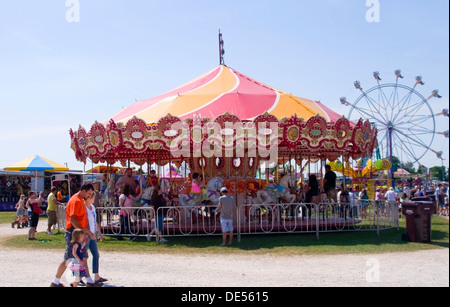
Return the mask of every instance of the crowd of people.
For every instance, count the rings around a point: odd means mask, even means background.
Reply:
[[[108,280],[99,276],[99,253],[97,245],[97,240],[104,240],[103,236],[100,230],[99,217],[95,208],[99,206],[100,192],[91,184],[86,184],[82,186],[80,191],[72,196],[65,207],[66,215],[66,227],[64,235],[66,245],[66,249],[64,255],[64,259],[60,264],[54,279],[51,284],[51,287],[58,287],[63,286],[60,281],[61,278],[68,266],[71,273],[74,277],[74,281],[70,286],[75,287],[82,285],[89,287],[98,287]],[[52,187],[51,192],[45,201],[47,205],[43,206],[44,198],[43,192],[38,193],[29,190],[28,197],[22,194],[16,206],[16,217],[10,226],[20,228],[29,227],[28,236],[28,241],[34,241],[40,217],[44,213],[43,207],[48,218],[46,235],[54,235],[52,228],[57,222],[57,206],[65,206],[58,200],[57,187]],[[92,269],[93,279],[90,275],[87,262],[88,256],[88,251],[90,251],[92,256]],[[81,279],[86,277],[86,283]]]
[[[107,280],[99,275],[99,254],[97,240],[104,240],[100,227],[100,217],[95,210],[100,204],[100,198],[107,193],[107,176],[104,181],[95,186],[89,183],[82,186],[79,192],[73,195],[69,200],[66,206],[66,223],[65,236],[66,248],[63,259],[59,265],[51,286],[56,287],[61,286],[61,278],[68,267],[75,279],[71,286],[75,287],[79,285],[94,286],[102,286]],[[448,184],[437,184],[426,190],[420,185],[412,187],[407,183],[388,188],[378,186],[373,199],[370,199],[367,187],[357,188],[346,187],[342,185],[340,189],[336,188],[337,177],[328,165],[323,181],[323,191],[317,178],[314,174],[310,175],[306,189],[305,200],[307,204],[319,203],[324,200],[334,202],[339,205],[343,204],[340,214],[346,217],[347,213],[352,217],[357,214],[356,210],[360,210],[363,218],[367,215],[367,210],[370,203],[381,204],[388,202],[398,202],[400,214],[402,203],[422,197],[432,197],[439,209],[439,215],[448,215],[448,209],[449,191]],[[150,217],[149,221],[154,221],[155,225],[151,234],[156,234],[158,242],[168,242],[162,235],[162,226],[169,200],[168,196],[164,193],[155,171],[151,171],[145,182],[144,190],[133,177],[131,169],[127,169],[124,175],[115,182],[115,191],[120,222],[120,232],[116,239],[124,241],[124,236],[129,237],[130,241],[137,240],[131,230],[130,217],[134,203],[140,198],[145,206],[151,206],[154,210],[149,211],[157,215]],[[16,206],[17,216],[10,226],[14,228],[29,227],[28,240],[35,240],[39,218],[43,213],[41,207],[44,201],[43,194],[30,191],[27,198],[22,194]],[[214,214],[220,213],[220,221],[222,228],[222,242],[220,246],[232,245],[233,239],[233,208],[236,204],[235,199],[229,195],[226,187],[221,187],[219,202]],[[46,234],[53,235],[52,228],[57,222],[56,207],[65,205],[59,200],[56,187],[52,187],[47,199],[46,213],[48,217]],[[190,179],[191,192],[201,194],[204,183],[201,174],[193,173]],[[92,278],[88,267],[88,250],[92,256]],[[321,199],[322,194],[326,194],[325,199]]]
[[[66,207],[66,225],[65,234],[66,248],[63,261],[59,264],[55,277],[51,283],[50,287],[62,287],[61,278],[68,267],[74,278],[71,287],[76,287],[86,279],[86,286],[95,287],[102,286],[107,280],[99,276],[99,254],[97,244],[97,239],[103,240],[98,221],[94,203],[100,192],[91,184],[84,184],[80,191],[71,197]],[[139,191],[132,184],[131,176],[128,171],[116,184],[120,191],[119,202],[121,221],[121,234],[129,234],[131,242],[135,240],[130,231],[127,215],[130,215],[133,202],[144,195],[145,190]],[[227,190],[224,186],[221,190],[222,196],[219,201],[217,212],[221,212],[221,220],[223,231],[223,241],[221,246],[231,245],[233,240],[233,208],[235,204],[233,197],[229,196]],[[154,231],[162,233],[162,220],[164,216],[164,210],[157,210],[166,206],[167,201],[157,180],[151,175],[147,178],[148,187],[151,191],[148,204],[154,207],[157,217],[159,228]],[[94,279],[90,275],[88,265],[88,250],[91,251]],[[159,242],[167,242],[161,236]],[[124,239],[119,235],[118,240]]]
[[[363,218],[367,217],[367,209],[372,200],[380,206],[386,202],[397,202],[399,206],[399,213],[401,218],[402,212],[402,204],[409,201],[427,198],[434,202],[438,208],[439,215],[448,216],[448,212],[449,190],[448,183],[438,183],[425,186],[420,184],[414,185],[412,181],[408,181],[405,183],[398,183],[395,187],[390,187],[376,186],[373,198],[369,198],[369,190],[367,186],[356,186],[354,187],[342,185],[340,188],[336,188],[336,175],[327,164],[323,184],[323,193],[327,196],[321,197],[320,183],[315,174],[310,174],[305,193],[305,203],[309,204],[318,203],[325,200],[334,203],[338,205],[343,204],[348,207],[351,216],[356,215],[356,208],[359,206]]]

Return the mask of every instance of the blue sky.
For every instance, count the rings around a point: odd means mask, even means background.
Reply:
[[[70,146],[69,128],[76,129],[81,125],[88,129],[96,120],[102,122],[136,100],[151,98],[190,80],[218,66],[218,29],[223,32],[225,43],[225,64],[255,79],[295,95],[320,101],[346,116],[350,110],[340,104],[339,97],[356,98],[357,94],[352,82],[359,80],[364,85],[376,85],[371,73],[378,70],[385,81],[395,81],[393,71],[400,68],[405,76],[404,84],[412,86],[416,75],[422,75],[426,84],[420,90],[426,98],[433,89],[439,89],[443,99],[433,101],[432,107],[437,112],[449,106],[449,3],[445,0],[380,0],[380,22],[370,23],[365,19],[368,8],[365,0],[268,1],[264,0],[216,1],[210,0],[185,1],[117,0],[79,0],[79,22],[69,23],[66,19],[66,0],[37,1],[33,0],[0,0],[0,142],[0,169],[36,153],[62,164],[67,163],[71,169],[83,169],[83,164],[76,161]],[[432,148],[443,152],[448,166],[448,140],[438,136]],[[423,164],[428,166],[441,165],[432,153],[424,158]],[[438,120],[436,131],[448,130],[448,118]]]

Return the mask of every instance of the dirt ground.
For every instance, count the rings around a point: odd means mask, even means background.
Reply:
[[[349,255],[313,256],[276,256],[208,255],[204,254],[190,255],[145,254],[133,253],[100,252],[100,275],[109,279],[108,286],[127,287],[151,286],[166,287],[285,287],[308,287],[336,286],[381,287],[404,286],[449,287],[449,248],[435,250],[401,253]],[[0,244],[0,287],[48,287],[63,256],[63,251],[14,250],[6,248]],[[11,225],[0,225],[0,240],[6,236],[25,234],[28,230],[11,229]],[[61,280],[67,286],[72,279],[66,274]]]

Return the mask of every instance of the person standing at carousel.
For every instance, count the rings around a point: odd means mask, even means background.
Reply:
[[[31,209],[30,228],[29,232],[28,233],[28,240],[36,240],[35,237],[35,233],[37,232],[37,228],[40,214],[42,214],[42,211],[40,207],[43,201],[43,193],[41,192],[40,191],[39,196],[40,197],[36,198],[36,192],[32,191],[30,191],[28,195],[29,197],[27,203],[27,208]]]
[[[134,196],[137,187],[136,182],[132,175],[132,170],[131,168],[127,168],[124,175],[117,180],[116,185],[116,189],[119,189],[125,186],[125,185],[129,185],[131,189],[131,194]]]
[[[327,197],[329,201],[334,200],[335,205],[336,204],[338,203],[337,199],[336,186],[336,181],[337,177],[335,173],[331,170],[331,166],[326,164],[325,168],[326,172],[324,178],[324,191],[327,195]]]
[[[219,204],[217,208],[216,213],[220,213],[220,219],[222,230],[222,238],[223,240],[221,246],[223,247],[227,245],[226,240],[227,242],[227,236],[229,236],[229,240],[228,245],[231,245],[233,240],[233,232],[234,228],[233,223],[233,209],[235,205],[235,201],[234,198],[228,195],[228,191],[226,187],[222,187],[220,191],[222,196],[219,199]]]
[[[311,174],[308,181],[308,185],[306,189],[306,208],[308,211],[308,215],[309,219],[311,219],[312,207],[314,203],[318,203],[319,189],[319,183],[316,176],[317,175]],[[307,217],[306,216],[306,212],[304,215],[303,213],[303,218]]]
[[[135,241],[137,237],[131,233],[131,219],[133,203],[139,199],[142,195],[144,191],[142,191],[139,195],[135,196],[132,195],[133,189],[127,184],[123,187],[122,192],[119,198],[120,216],[120,232],[116,239],[120,241],[123,240],[122,234],[126,234],[130,235],[130,241]]]
[[[161,186],[158,186],[153,189],[151,197],[151,206],[153,207],[155,214],[155,219],[157,236],[157,240],[159,239],[158,243],[164,243],[169,241],[167,240],[162,237],[163,229],[164,217],[166,213],[167,209],[165,208],[167,205],[167,201],[164,196],[163,193]]]

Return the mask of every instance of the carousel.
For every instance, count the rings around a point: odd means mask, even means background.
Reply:
[[[377,130],[367,121],[361,119],[357,122],[353,122],[331,110],[320,102],[295,96],[255,80],[221,63],[218,67],[183,85],[154,98],[137,102],[122,110],[104,123],[96,122],[88,129],[80,126],[76,131],[70,130],[71,146],[77,159],[85,163],[89,160],[95,164],[102,163],[111,166],[119,163],[125,166],[131,163],[149,168],[156,165],[161,178],[160,167],[170,165],[183,166],[185,180],[174,180],[167,178],[175,206],[194,208],[199,205],[199,197],[192,192],[188,174],[199,173],[204,186],[204,192],[200,198],[212,205],[217,204],[220,187],[225,186],[237,201],[237,210],[251,203],[260,204],[280,203],[290,205],[301,202],[301,185],[297,185],[298,177],[296,170],[303,172],[305,163],[317,163],[322,174],[322,167],[327,163],[371,156],[376,142]],[[268,165],[289,165],[288,171],[276,171],[273,181],[269,179]],[[237,219],[245,223],[249,221],[253,210],[247,207]],[[178,215],[191,216],[188,212],[181,210]],[[260,214],[268,210],[255,210]],[[301,173],[300,182],[304,179]]]

